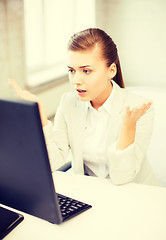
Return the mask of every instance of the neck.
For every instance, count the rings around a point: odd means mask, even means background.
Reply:
[[[106,87],[103,93],[97,98],[92,100],[91,103],[92,107],[97,110],[101,107],[108,98],[110,95],[112,91],[113,87],[111,82],[109,82],[109,83]]]

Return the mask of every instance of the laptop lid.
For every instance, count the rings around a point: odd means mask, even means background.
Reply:
[[[17,213],[8,209],[1,207],[0,208],[0,239],[2,239],[9,233],[19,224],[23,221],[24,218],[23,215]]]
[[[37,103],[17,100],[0,100],[0,203],[14,208],[46,220],[52,223],[61,223],[62,221],[58,200],[55,190],[45,141],[41,123],[39,111]]]

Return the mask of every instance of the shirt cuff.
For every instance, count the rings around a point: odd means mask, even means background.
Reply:
[[[123,150],[117,150],[116,148],[117,142],[114,142],[111,146],[110,151],[111,149],[111,153],[119,155],[126,154],[133,150],[134,148],[135,143],[133,143]]]
[[[116,147],[116,142],[112,144],[109,149],[108,154],[109,161],[110,167],[114,170],[120,171],[124,171],[128,170],[135,169],[135,143],[133,143],[129,146],[123,150],[117,150]]]
[[[53,123],[49,120],[48,119],[48,124],[43,127],[43,131],[46,138],[47,139],[52,135],[53,129]]]

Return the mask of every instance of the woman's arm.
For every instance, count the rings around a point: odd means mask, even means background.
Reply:
[[[120,132],[116,140],[111,144],[107,150],[107,154],[109,162],[110,177],[113,183],[117,185],[125,184],[132,181],[136,178],[143,166],[146,153],[150,141],[152,130],[154,115],[153,105],[149,104],[150,106],[142,116],[137,115],[138,119],[135,126],[133,125],[125,125],[127,124],[135,122],[135,115],[134,109],[130,109],[130,112],[127,113],[128,109],[122,117],[121,125],[118,124],[116,127],[120,126]],[[132,120],[131,122],[128,120]]]

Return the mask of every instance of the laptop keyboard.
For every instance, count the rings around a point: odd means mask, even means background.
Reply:
[[[68,197],[60,194],[58,194],[58,196],[59,204],[63,220],[63,221],[75,216],[76,215],[92,207],[91,205],[84,203],[74,199]]]

